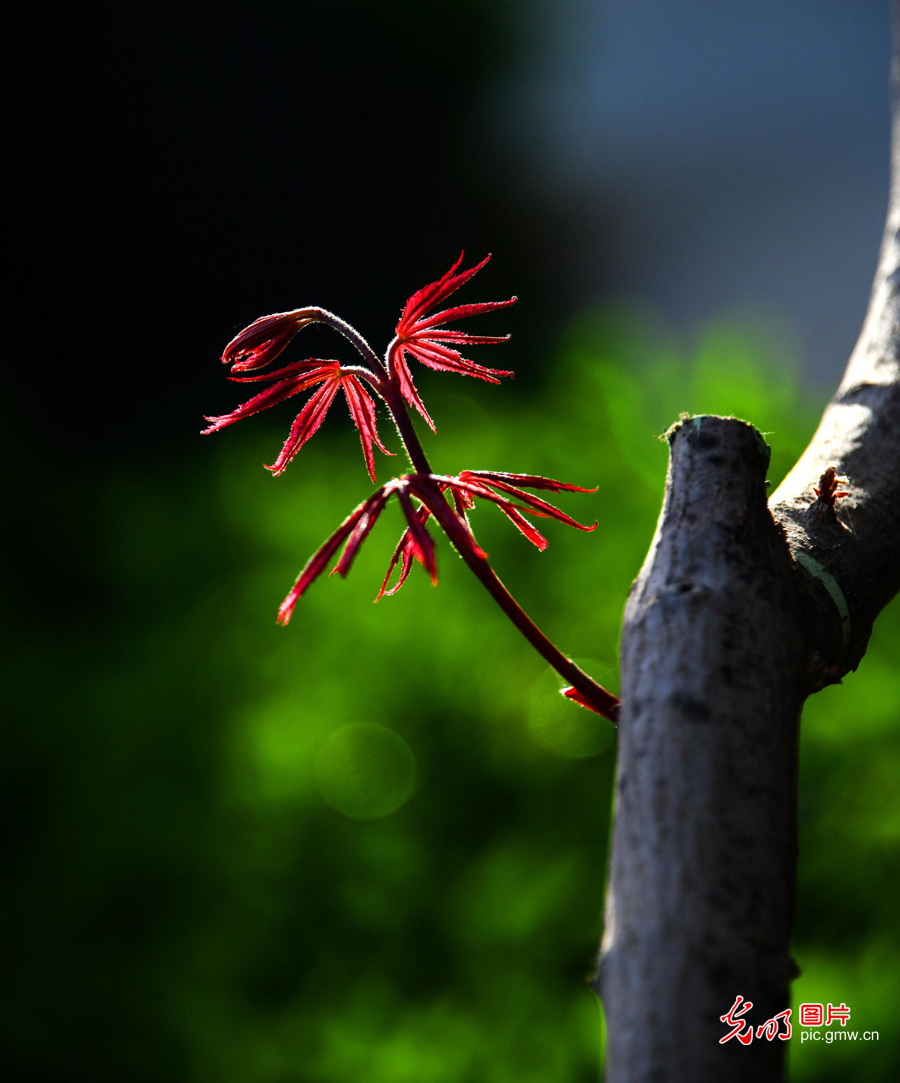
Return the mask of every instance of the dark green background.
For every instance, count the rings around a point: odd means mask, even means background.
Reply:
[[[99,484],[51,475],[28,526],[40,538],[62,520],[71,539],[7,653],[9,686],[24,710],[7,737],[3,787],[14,844],[7,852],[4,1015],[15,1079],[347,1081],[594,1079],[600,1042],[599,1012],[584,982],[599,935],[614,749],[610,727],[557,697],[556,683],[443,544],[436,590],[417,567],[398,596],[371,605],[401,523],[387,512],[348,577],[317,582],[285,630],[274,625],[275,608],[310,551],[370,488],[351,426],[330,424],[276,481],[262,469],[284,432],[259,418],[142,473],[122,461]],[[514,400],[502,389],[424,373],[419,386],[439,425],[434,461],[448,471],[471,465],[540,472],[601,486],[597,495],[566,499],[569,511],[601,522],[589,536],[549,523],[550,549],[538,554],[490,507],[473,515],[480,538],[511,587],[561,644],[613,687],[620,607],[654,528],[665,467],[665,444],[653,438],[680,409],[738,412],[771,433],[774,481],[812,430],[812,409],[769,365],[779,343],[749,326],[710,325],[690,347],[651,329],[646,313],[599,312],[579,322],[548,360],[547,377]],[[883,615],[861,672],[810,701],[803,735],[797,1000],[848,1003],[854,1027],[881,1030],[879,1044],[790,1045],[798,1079],[885,1078],[896,1051],[892,1007],[898,992],[896,781],[900,772],[896,658],[900,611]],[[390,745],[365,743],[355,784],[334,791],[335,732],[361,724],[384,727],[401,737],[416,765],[409,798],[388,816],[360,819],[402,797],[405,762]]]

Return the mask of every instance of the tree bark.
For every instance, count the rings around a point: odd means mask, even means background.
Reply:
[[[787,1006],[791,967],[788,951],[795,862],[796,746],[807,669],[801,613],[788,549],[766,506],[765,473],[770,455],[756,429],[733,418],[702,417],[681,424],[670,434],[671,458],[665,503],[655,541],[627,602],[622,645],[622,705],[611,872],[599,979],[608,1025],[608,1079],[613,1080],[777,1080],[784,1047],[782,1040],[718,1044],[728,1030],[720,1020],[739,994],[753,1003],[752,1022],[763,1023]]]
[[[839,387],[809,446],[766,507],[764,482],[769,452],[755,428],[733,418],[700,417],[680,422],[669,434],[671,453],[664,505],[655,538],[628,600],[622,634],[622,695],[615,813],[604,931],[597,982],[607,1016],[608,1083],[729,1081],[771,1083],[781,1078],[785,1042],[755,1033],[749,1044],[723,1039],[732,1028],[721,1020],[740,996],[754,1005],[743,1018],[755,1028],[789,1007],[789,939],[796,870],[796,772],[799,719],[804,697],[856,668],[864,654],[876,615],[900,588],[900,124],[897,39],[895,34],[891,197],[880,260],[863,329]]]

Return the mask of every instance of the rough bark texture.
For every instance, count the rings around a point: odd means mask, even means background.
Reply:
[[[898,60],[895,40],[891,197],[879,263],[863,328],[839,388],[826,409],[812,442],[770,500],[774,518],[785,527],[792,551],[803,565],[809,599],[808,617],[816,654],[811,659],[811,690],[838,679],[857,665],[864,654],[876,615],[900,589],[900,159],[900,110],[898,106]],[[846,479],[841,488],[847,492],[832,507],[816,497],[812,487],[830,466]]]
[[[754,428],[731,418],[696,417],[673,428],[666,496],[656,536],[627,604],[622,639],[622,702],[615,816],[605,926],[597,984],[608,1019],[608,1083],[736,1081],[775,1083],[782,1077],[783,1041],[754,1037],[750,1045],[719,1041],[730,1030],[721,1020],[739,994],[755,1005],[746,1018],[757,1026],[789,1006],[789,932],[795,879],[796,759],[799,715],[804,697],[856,668],[864,653],[877,612],[900,590],[900,111],[897,106],[898,50],[895,40],[891,198],[881,255],[864,327],[843,379],[809,447],[766,507],[764,483],[768,452]]]
[[[765,482],[769,453],[756,429],[736,419],[705,417],[682,423],[671,435],[671,461],[665,502],[657,535],[627,604],[623,640],[619,763],[610,883],[599,982],[608,1024],[608,1075],[610,1080],[777,1080],[784,1042],[718,1043],[727,1030],[720,1020],[739,994],[753,1002],[751,1021],[760,1024],[787,1007],[791,967],[788,952],[795,860],[796,733],[806,680],[806,657],[792,564],[783,535],[767,511]]]

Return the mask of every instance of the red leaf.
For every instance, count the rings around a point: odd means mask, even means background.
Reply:
[[[266,380],[274,380],[300,374],[321,367],[331,373],[340,363],[333,359],[325,359],[309,358],[305,360],[293,362],[283,368],[274,371],[257,373],[247,376],[228,375],[228,379],[233,382],[258,382]]]
[[[276,476],[281,473],[306,441],[310,439],[320,427],[340,386],[340,379],[336,377],[324,384],[311,396],[293,422],[289,435],[276,461],[266,467]]]
[[[385,596],[392,596],[396,594],[407,578],[413,562],[415,545],[410,529],[408,527],[403,533],[393,554],[386,574],[378,594],[375,599],[376,602]],[[387,589],[387,584],[398,561],[402,562],[400,574],[396,583],[391,589]],[[430,509],[423,505],[418,508],[415,512],[423,526],[431,514]]]
[[[586,488],[565,483],[552,479],[540,476],[487,471],[463,471],[460,476],[473,477],[488,481],[495,480],[501,482],[516,483],[527,487],[555,491],[567,491],[593,493],[597,491],[598,487]]]
[[[405,343],[401,348],[402,353],[410,353],[426,366],[436,370],[450,371],[479,378],[495,384],[500,382],[497,377],[514,375],[511,371],[495,370],[482,366],[463,358],[459,352],[437,343],[416,340]]]
[[[410,535],[410,547],[413,555],[426,569],[429,573],[433,584],[437,585],[437,571],[434,548],[434,542],[414,508],[406,488],[397,489],[397,494],[406,519],[408,524]]]
[[[517,302],[517,296],[502,301],[473,303],[444,310],[416,321],[415,330],[420,331],[436,328],[443,324],[511,306]],[[504,336],[493,341],[502,341],[510,336]]]
[[[390,490],[386,487],[377,492],[366,503],[365,510],[354,527],[338,563],[332,571],[332,575],[336,573],[346,578],[357,552],[368,535],[385,505]]]
[[[242,404],[229,414],[216,417],[205,417],[211,424],[201,434],[210,434],[247,417],[251,416],[335,375],[339,369],[339,363],[336,361],[318,362],[318,367],[311,370],[296,368],[298,374],[279,381]],[[295,370],[295,366],[289,366],[281,372],[289,372]]]
[[[428,310],[448,297],[476,274],[489,262],[491,255],[486,255],[482,261],[469,270],[455,274],[465,255],[463,250],[454,265],[441,278],[417,291],[406,303],[397,328],[397,335],[401,333],[400,328],[408,325],[422,317]]]
[[[512,336],[508,334],[500,336],[482,335],[471,335],[461,331],[433,329],[429,331],[428,338],[431,341],[453,342],[463,344],[494,344],[509,341]]]
[[[370,475],[373,481],[377,481],[374,468],[373,443],[385,454],[394,455],[383,444],[377,435],[375,404],[356,377],[349,374],[341,378],[353,422],[359,433],[365,460]]]
[[[408,527],[402,535],[393,554],[385,576],[378,594],[374,600],[379,601],[382,597],[395,595],[407,578],[414,558],[411,543],[411,535]],[[394,568],[399,561],[401,561],[401,568],[398,580],[391,589],[387,589],[387,585]]]
[[[376,493],[360,504],[341,524],[313,555],[302,570],[293,587],[279,608],[278,621],[282,624],[289,623],[295,604],[316,578],[320,576],[336,551],[373,504],[382,498],[383,489],[379,489]]]
[[[597,528],[597,522],[589,526],[578,522],[551,504],[495,477],[490,478],[483,473],[476,474],[472,472],[464,471],[459,475],[459,481],[465,484],[472,481],[499,491],[509,493],[524,505],[523,509],[541,517],[550,517],[586,532],[590,532]]]
[[[238,333],[226,346],[221,359],[225,364],[233,364],[233,372],[257,369],[269,364],[279,355],[301,328],[317,321],[316,314],[318,310],[309,308],[273,314],[259,318]]]
[[[401,350],[395,354],[395,367],[399,381],[401,393],[408,403],[413,406],[424,419],[431,429],[436,432],[435,426],[415,388],[412,377]]]
[[[471,345],[492,344],[508,340],[509,336],[469,335],[463,332],[438,328],[451,321],[500,309],[515,303],[515,297],[503,301],[474,303],[427,314],[473,277],[489,261],[489,255],[469,270],[458,272],[463,258],[463,253],[455,263],[441,278],[418,291],[407,302],[396,328],[396,337],[389,350],[388,364],[392,372],[396,372],[404,398],[435,428],[413,386],[407,360],[411,355],[428,367],[442,371],[449,371],[497,383],[499,377],[513,375],[510,371],[492,369],[472,362],[444,343]]]
[[[498,501],[500,509],[526,537],[530,541],[541,551],[545,550],[548,544],[547,539],[515,508],[506,502]]]

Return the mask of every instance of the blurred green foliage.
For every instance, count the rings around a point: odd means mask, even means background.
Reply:
[[[395,508],[386,512],[346,580],[322,579],[302,601],[288,629],[275,626],[276,607],[309,554],[369,489],[353,429],[330,421],[280,480],[265,473],[288,426],[287,409],[142,465],[119,464],[102,478],[45,476],[29,528],[36,538],[64,519],[74,540],[50,575],[41,610],[7,646],[8,688],[23,713],[6,738],[3,789],[13,830],[7,854],[3,1016],[10,1079],[150,1083],[493,1083],[597,1080],[601,1041],[598,1006],[585,983],[600,934],[614,754],[612,727],[558,697],[558,684],[442,542],[437,590],[417,567],[398,596],[371,605],[402,527]],[[619,306],[590,313],[572,329],[535,390],[492,388],[428,372],[416,377],[440,431],[424,437],[436,469],[489,468],[547,474],[600,490],[561,501],[574,516],[601,523],[589,536],[549,523],[550,550],[540,555],[490,507],[475,511],[472,523],[504,580],[546,631],[603,682],[616,687],[616,641],[624,598],[645,554],[658,514],[667,457],[660,435],[682,411],[737,413],[769,434],[775,484],[803,447],[822,404],[800,397],[790,337],[756,317],[722,319],[685,344],[644,312]],[[894,910],[900,881],[899,609],[883,615],[860,673],[811,700],[804,721],[801,776],[801,854],[795,954],[803,970],[794,999],[850,1004],[853,1026],[881,1031],[880,1043],[790,1044],[794,1080],[883,1079],[900,1054],[890,1006],[900,1000],[900,936]]]

